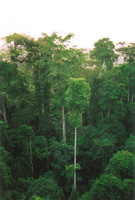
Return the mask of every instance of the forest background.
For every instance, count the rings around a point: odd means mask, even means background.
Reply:
[[[89,52],[69,45],[73,34],[69,34],[64,38],[54,33],[49,36],[44,33],[41,38],[35,39],[27,35],[15,33],[4,38],[5,44],[5,48],[1,49],[0,60],[0,170],[0,192],[1,200],[22,200],[26,199],[35,200],[76,200],[109,200],[125,200],[134,198],[134,170],[135,136],[134,134],[135,126],[135,43],[125,43],[120,42],[117,48],[109,38],[103,38],[94,43],[94,48]],[[74,169],[74,128],[77,123],[77,144],[76,151],[77,163]],[[89,88],[89,94],[87,95],[84,89],[80,90],[84,80]],[[74,94],[70,89],[73,82],[78,83],[74,85]],[[74,173],[76,173],[76,188],[73,183]],[[88,96],[89,100],[86,105],[83,99]]]

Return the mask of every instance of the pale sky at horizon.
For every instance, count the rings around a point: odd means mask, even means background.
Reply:
[[[56,31],[60,35],[65,36],[69,33],[73,33],[75,35],[71,42],[79,47],[86,48],[91,48],[94,43],[98,40],[104,37],[109,37],[114,43],[126,41],[127,42],[135,42],[135,29],[134,25],[135,17],[135,0],[0,0],[0,21],[1,19],[0,28],[0,38],[14,33],[25,33],[33,37],[40,37],[43,32],[49,35]]]

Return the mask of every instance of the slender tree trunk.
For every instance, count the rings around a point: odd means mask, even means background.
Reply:
[[[130,100],[130,95],[129,86],[128,89],[128,103]]]
[[[110,114],[110,109],[108,107],[108,114],[107,114],[109,118]]]
[[[63,136],[63,140],[66,144],[66,129],[65,116],[65,111],[63,106],[62,109],[62,126]]]
[[[101,114],[102,120],[104,118],[102,110],[101,109]]]
[[[8,124],[7,117],[6,106],[5,102],[4,97],[1,96],[0,101],[1,106],[2,104],[1,108],[2,106],[2,113],[1,113],[6,124],[7,122]]]
[[[45,112],[45,107],[43,102],[42,104],[42,114],[46,113]]]
[[[30,160],[31,168],[32,175],[33,177],[34,173],[33,161],[32,148],[32,142],[30,137]]]
[[[75,126],[75,135],[74,148],[74,189],[76,189],[76,151],[77,137],[77,129]]]
[[[3,105],[3,116],[5,123],[8,123],[7,118],[6,109],[5,102]]]

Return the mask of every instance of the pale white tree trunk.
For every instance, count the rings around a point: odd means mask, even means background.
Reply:
[[[66,128],[65,115],[65,111],[63,106],[62,109],[62,128],[63,136],[63,140],[66,144]]]
[[[75,135],[74,148],[74,189],[76,189],[76,151],[77,137],[77,129],[75,126]]]
[[[7,121],[7,117],[5,104],[4,102],[2,106],[3,106],[3,116],[5,123],[9,123]]]

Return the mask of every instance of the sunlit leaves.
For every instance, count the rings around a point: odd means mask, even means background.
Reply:
[[[113,67],[113,63],[116,61],[118,56],[116,55],[114,51],[115,47],[112,41],[111,42],[109,38],[105,38],[101,39],[94,43],[94,49],[90,52],[90,56],[91,58],[96,60],[98,65],[101,66],[105,65],[107,69],[111,69]]]

